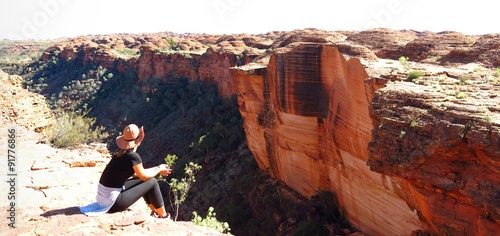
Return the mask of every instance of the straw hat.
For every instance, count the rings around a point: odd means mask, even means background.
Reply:
[[[117,146],[121,149],[131,149],[139,145],[142,141],[144,137],[144,131],[142,126],[140,129],[137,125],[133,124],[129,124],[129,125],[125,127],[123,131],[123,135],[116,138],[116,142]]]

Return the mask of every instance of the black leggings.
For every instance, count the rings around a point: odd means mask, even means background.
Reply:
[[[124,189],[119,195],[114,204],[108,212],[115,212],[122,211],[126,209],[134,203],[142,196],[147,204],[152,204],[154,207],[156,209],[164,206],[163,198],[162,197],[157,180],[153,178],[147,181],[143,181],[137,178],[133,178],[128,180],[124,183]]]

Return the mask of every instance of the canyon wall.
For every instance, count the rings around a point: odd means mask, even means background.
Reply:
[[[267,67],[259,67],[245,66],[232,71],[238,82],[240,111],[244,119],[244,126],[247,136],[247,145],[253,153],[261,169],[266,169],[296,191],[307,197],[314,195],[319,190],[333,191],[337,194],[339,202],[344,208],[351,223],[360,230],[375,235],[409,235],[414,231],[424,227],[420,222],[418,216],[399,195],[403,188],[399,177],[391,177],[371,171],[365,162],[369,159],[368,145],[372,138],[373,124],[368,111],[372,88],[363,82],[368,76],[359,60],[354,58],[346,61],[336,46],[317,44],[303,44],[273,54]]]
[[[446,100],[444,94],[410,83],[405,84],[390,84],[374,97],[371,110],[375,126],[372,141],[369,146],[371,155],[368,164],[373,171],[389,176],[404,179],[405,191],[399,193],[413,209],[417,209],[421,219],[432,227],[432,231],[445,235],[497,235],[500,231],[500,178],[500,126],[498,125],[499,99],[495,94],[500,90],[498,86],[488,88],[484,84],[480,84],[486,96],[482,99],[477,97],[467,100],[451,102]],[[474,91],[475,85],[468,85],[468,91]]]

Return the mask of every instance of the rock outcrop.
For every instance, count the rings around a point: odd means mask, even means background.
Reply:
[[[483,95],[471,99],[445,100],[446,95],[439,91],[411,83],[391,84],[376,93],[371,106],[371,113],[374,120],[373,138],[370,144],[370,158],[368,163],[373,171],[395,178],[404,191],[398,191],[400,195],[412,209],[416,209],[420,219],[441,235],[496,235],[500,230],[500,178],[500,116],[500,101],[497,95],[500,90],[499,86],[467,85],[469,91],[483,91]],[[482,86],[482,89],[473,90],[477,86]]]
[[[32,93],[22,88],[22,77],[15,75],[10,75],[0,70],[0,103],[2,124],[8,124],[21,126],[29,130],[39,132],[55,123],[55,116],[49,108],[44,97],[39,94]]]

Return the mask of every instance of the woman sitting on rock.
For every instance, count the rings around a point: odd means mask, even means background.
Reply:
[[[116,212],[125,210],[143,196],[145,201],[152,211],[152,215],[159,218],[168,218],[169,216],[164,207],[163,199],[157,181],[154,177],[159,174],[166,176],[170,174],[171,170],[169,166],[164,164],[155,167],[144,169],[141,157],[136,151],[144,137],[144,132],[143,127],[139,128],[134,124],[130,124],[124,128],[123,135],[116,138],[116,143],[120,150],[114,153],[110,161],[105,168],[99,180],[96,202],[80,207],[80,211],[86,215],[91,216],[102,214],[108,212]]]

